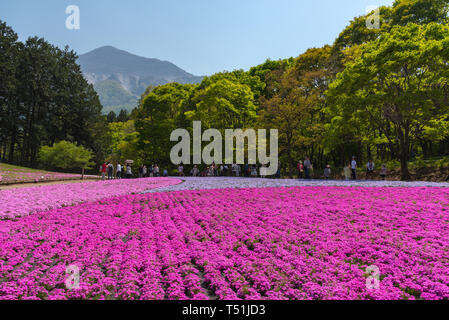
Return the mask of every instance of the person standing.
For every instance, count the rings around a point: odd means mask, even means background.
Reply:
[[[355,180],[357,179],[357,174],[356,172],[357,168],[357,164],[355,156],[352,157],[351,167],[352,175],[352,179]]]
[[[366,180],[368,180],[368,178],[372,178],[372,177],[374,173],[375,165],[373,161],[371,160],[370,159],[366,166]]]
[[[184,173],[184,166],[182,162],[181,162],[179,166],[178,167],[178,176],[185,176]]]
[[[197,165],[194,165],[193,169],[191,170],[191,174],[193,177],[197,177],[199,173],[199,169],[198,169]]]
[[[147,170],[148,172],[146,165],[144,165],[143,168],[143,177],[145,178],[147,175]]]
[[[386,164],[383,164],[380,170],[380,175],[382,180],[384,181],[386,180],[387,170]]]
[[[107,164],[105,163],[103,163],[100,170],[101,174],[101,180],[103,180],[104,182],[106,174],[107,170]]]
[[[112,180],[113,179],[114,167],[112,163],[108,163],[107,170],[108,176],[108,180]]]
[[[330,165],[327,165],[324,171],[324,176],[326,180],[329,180],[331,176],[331,169]]]
[[[126,175],[127,179],[131,179],[132,177],[132,169],[129,163],[128,162],[126,169]]]
[[[241,168],[239,164],[236,164],[235,167],[235,173],[236,177],[240,177],[240,174]]]
[[[304,162],[305,178],[307,179],[311,179],[311,176],[310,176],[312,165],[309,157],[306,157]]]
[[[251,176],[255,178],[257,177],[257,169],[256,165],[253,165],[251,168]]]
[[[121,175],[122,167],[120,163],[117,164],[116,173],[116,179],[121,179]]]
[[[138,170],[138,177],[141,178],[143,177],[143,165],[141,165]]]
[[[156,163],[153,169],[154,173],[155,178],[156,177],[159,177],[160,175],[159,168],[157,164]]]
[[[344,172],[345,180],[350,180],[352,175],[351,164],[349,164],[344,167]]]
[[[304,170],[304,166],[302,161],[299,161],[297,165],[298,177],[298,179],[302,179],[303,177]]]
[[[154,167],[152,163],[149,168],[149,176],[152,177],[153,177],[153,175]]]

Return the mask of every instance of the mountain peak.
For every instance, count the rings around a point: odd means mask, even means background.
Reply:
[[[104,46],[79,56],[79,62],[84,73],[97,73],[106,74],[123,73],[135,75],[150,75],[156,77],[161,77],[170,79],[180,77],[194,77],[193,75],[183,70],[172,63],[167,61],[163,61],[153,58],[147,58],[135,55],[126,51],[118,49],[112,46]]]
[[[113,108],[116,106],[113,98],[116,95],[122,98],[117,100],[117,105],[123,105],[123,100],[130,99],[135,103],[148,86],[153,85],[160,85],[172,82],[187,83],[198,83],[203,79],[187,72],[170,62],[152,58],[145,58],[111,46],[102,46],[87,53],[80,55],[78,61],[85,76],[88,81],[93,84],[99,95],[103,106]],[[130,96],[123,99],[123,92],[127,92]]]

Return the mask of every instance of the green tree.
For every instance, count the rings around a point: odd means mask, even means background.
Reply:
[[[408,168],[408,163],[412,142],[422,135],[424,128],[429,128],[442,121],[448,119],[448,92],[449,66],[447,62],[449,58],[449,27],[433,23],[425,26],[410,24],[404,27],[397,26],[392,29],[390,33],[384,33],[375,41],[362,45],[362,55],[353,62],[348,64],[343,72],[338,75],[337,79],[330,87],[328,94],[337,107],[334,114],[345,117],[356,117],[370,124],[371,128],[377,130],[388,142],[390,149],[395,151],[400,161],[403,180],[410,180],[410,174]]]
[[[107,122],[110,123],[117,122],[117,116],[115,112],[114,111],[110,111],[107,116]]]
[[[12,163],[19,129],[18,113],[19,105],[16,96],[16,78],[15,76],[18,63],[18,57],[19,45],[17,42],[18,36],[13,30],[0,20],[0,159],[8,159]]]
[[[117,121],[120,122],[127,122],[129,119],[129,115],[127,110],[122,109],[117,117]]]
[[[330,78],[329,69],[331,47],[326,47],[310,49],[295,59],[290,68],[286,70],[281,66],[266,75],[267,87],[274,88],[272,97],[268,99],[262,99],[261,108],[259,115],[259,126],[267,128],[274,128],[279,130],[280,147],[283,163],[287,163],[289,175],[293,177],[293,169],[299,156],[304,156],[308,155],[322,160],[324,150],[321,148],[324,130],[324,114],[323,110],[325,102],[324,93]]]
[[[92,168],[93,163],[91,161],[93,157],[93,153],[89,150],[70,142],[65,141],[61,141],[51,146],[43,146],[40,150],[38,156],[39,161],[43,166],[48,167],[62,169],[62,170],[81,168],[82,170],[82,180],[84,177],[84,170]]]
[[[195,109],[186,113],[188,120],[198,120],[202,121],[204,128],[228,129],[233,128],[242,128],[254,122],[256,115],[256,107],[254,103],[254,95],[251,89],[248,85],[243,84],[226,79],[221,79],[213,83],[203,89],[196,90],[192,99],[195,105]]]
[[[182,115],[182,105],[185,100],[189,98],[193,85],[183,85],[176,83],[172,83],[154,88],[144,99],[141,105],[135,113],[135,126],[138,137],[138,147],[142,152],[143,159],[151,159],[151,161],[156,161],[160,164],[169,164],[169,156],[172,143],[170,141],[171,132],[176,128],[176,124],[178,120]]]

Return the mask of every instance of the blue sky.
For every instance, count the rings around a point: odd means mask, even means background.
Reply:
[[[220,0],[77,0],[0,0],[0,20],[6,21],[19,35],[21,41],[36,34],[61,47],[68,45],[80,55],[103,45],[111,45],[138,55],[170,61],[189,72],[198,75],[206,75],[225,70],[246,69],[263,62],[268,58],[275,59],[297,56],[309,48],[332,43],[338,35],[353,17],[364,14],[368,6],[390,5],[394,0]],[[77,5],[80,9],[80,30],[67,30],[65,26],[66,15],[65,10],[68,5]]]

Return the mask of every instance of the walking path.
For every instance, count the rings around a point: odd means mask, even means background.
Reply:
[[[411,182],[397,181],[368,181],[362,180],[358,181],[330,180],[310,180],[288,179],[273,179],[251,178],[219,177],[182,177],[183,183],[145,191],[148,193],[172,191],[189,190],[214,189],[237,188],[258,188],[281,187],[308,186],[327,186],[350,187],[440,187],[449,188],[449,183],[445,183],[418,181]]]

